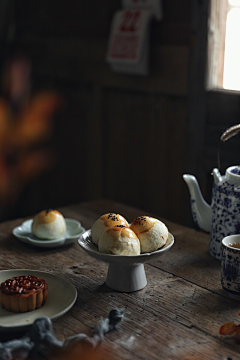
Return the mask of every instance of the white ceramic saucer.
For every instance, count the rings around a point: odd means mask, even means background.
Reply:
[[[60,277],[50,273],[28,269],[14,269],[12,270],[6,270],[0,271],[0,283],[1,283],[10,278],[23,275],[33,275],[44,279],[48,285],[48,297],[45,304],[40,308],[33,311],[22,313],[16,313],[4,310],[0,305],[0,331],[15,330],[21,330],[30,325],[39,317],[46,316],[52,319],[58,318],[66,313],[75,303],[77,296],[77,291],[75,287],[64,279]]]
[[[108,272],[106,281],[106,285],[111,288],[118,291],[125,292],[130,292],[139,290],[143,288],[147,285],[147,281],[143,264],[159,257],[168,251],[172,247],[174,243],[174,239],[173,235],[169,233],[167,243],[160,249],[156,251],[149,253],[144,253],[139,255],[133,256],[123,256],[100,253],[97,246],[92,242],[91,237],[91,230],[88,230],[82,234],[78,240],[78,243],[83,250],[91,256],[98,260],[109,263]]]
[[[33,219],[28,220],[24,221],[21,225],[14,228],[12,232],[14,236],[15,236],[21,241],[35,246],[47,248],[52,247],[57,247],[61,246],[68,245],[76,241],[79,237],[85,230],[82,226],[80,222],[74,219],[70,219],[66,218],[66,232],[60,237],[56,239],[52,240],[42,240],[33,235],[31,231],[31,226]]]

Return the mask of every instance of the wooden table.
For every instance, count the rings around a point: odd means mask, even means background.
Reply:
[[[231,299],[222,288],[220,282],[220,262],[211,257],[208,252],[209,235],[165,220],[154,214],[147,214],[142,210],[106,200],[96,200],[69,206],[59,209],[64,216],[79,220],[85,228],[89,229],[97,218],[101,215],[108,212],[116,212],[122,214],[129,222],[139,215],[152,215],[164,221],[175,238],[175,244],[169,251],[157,260],[144,265],[148,282],[144,289],[131,293],[119,293],[108,288],[105,284],[108,265],[98,261],[87,255],[76,243],[67,247],[52,249],[35,248],[21,242],[11,234],[13,228],[22,223],[22,218],[0,224],[0,248],[1,259],[0,266],[1,270],[30,268],[45,271],[62,276],[76,287],[78,296],[75,304],[68,313],[57,319],[53,320],[53,330],[56,337],[62,340],[74,334],[81,333],[91,334],[91,330],[97,325],[101,317],[106,317],[112,308],[125,308],[126,316],[119,331],[114,331],[106,335],[104,341],[98,351],[99,359],[148,359],[190,359],[213,360],[231,358],[235,360],[240,358],[240,343],[234,336],[224,337],[219,334],[219,329],[222,324],[229,321],[240,322],[238,315],[240,304],[236,301]],[[8,334],[0,334],[2,342]]]

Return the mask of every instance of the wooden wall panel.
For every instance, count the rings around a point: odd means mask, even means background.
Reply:
[[[16,39],[13,47],[29,55],[32,62],[33,89],[50,87],[60,91],[66,99],[66,105],[57,118],[54,136],[52,142],[61,161],[47,174],[38,179],[26,190],[21,199],[22,213],[30,213],[45,206],[46,201],[54,206],[105,196],[144,208],[150,212],[156,212],[171,220],[184,223],[184,207],[189,198],[182,177],[186,148],[187,113],[189,85],[190,37],[191,10],[188,0],[163,0],[163,20],[152,23],[150,31],[150,76],[140,76],[115,73],[111,71],[106,61],[106,56],[110,26],[114,12],[121,8],[121,0],[86,1],[64,0],[41,1],[31,0],[15,0]]]
[[[181,100],[137,93],[126,94],[118,91],[109,91],[104,101],[108,111],[108,117],[105,122],[106,134],[106,140],[105,149],[108,156],[104,164],[105,171],[108,175],[105,184],[104,195],[111,199],[121,200],[133,205],[137,203],[140,207],[149,211],[153,210],[165,217],[181,222],[183,218],[182,206],[184,199],[184,185],[182,179],[182,172],[184,159],[185,141],[186,103]]]
[[[31,34],[35,36],[58,38],[80,38],[85,39],[108,38],[112,19],[115,12],[122,9],[122,5],[121,0],[108,0],[98,1],[90,0],[86,1],[76,0],[50,0],[52,1],[43,0],[40,2],[36,0],[15,0],[16,8],[16,19],[18,31],[21,35]],[[151,38],[155,43],[180,45],[189,46],[190,40],[190,15],[191,7],[188,0],[162,0],[163,18],[160,22],[153,21],[151,28]]]
[[[94,84],[98,84],[105,87],[109,87],[126,89],[130,91],[134,90],[138,91],[159,93],[180,96],[187,96],[189,80],[188,72],[189,68],[189,48],[185,46],[161,45],[152,47],[150,55],[150,72],[148,76],[138,76],[112,72],[106,61],[107,47],[107,40],[82,40],[48,39],[28,37],[21,41],[21,45],[29,55],[33,64],[33,71],[34,77],[45,78],[46,82],[53,78],[63,81],[72,82],[73,86],[79,83]]]
[[[62,38],[66,37],[71,38],[96,38],[108,36],[111,20],[113,15],[116,10],[121,9],[121,0],[108,0],[98,1],[90,0],[86,1],[76,0],[50,0],[52,1],[44,0],[40,2],[36,0],[16,0],[16,17],[18,29],[23,33],[28,34],[30,33],[36,36],[51,37],[57,37]]]
[[[87,162],[88,144],[91,139],[89,135],[89,128],[85,125],[89,123],[91,114],[90,111],[92,104],[92,89],[86,87],[80,88],[76,91],[66,86],[62,91],[65,101],[61,111],[55,118],[53,136],[49,144],[50,148],[54,150],[55,160],[55,164],[51,170],[43,174],[26,188],[19,202],[20,208],[15,209],[26,215],[38,212],[42,209],[85,200],[89,198],[88,188],[87,167]]]

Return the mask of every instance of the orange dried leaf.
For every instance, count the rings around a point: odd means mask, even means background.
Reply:
[[[23,183],[27,183],[35,178],[43,172],[49,169],[53,166],[54,162],[54,158],[53,153],[47,150],[38,150],[40,151],[35,151],[28,154],[25,154],[25,156],[21,158],[16,166],[16,172],[18,176],[18,179],[22,181]]]
[[[31,100],[29,104],[29,106],[25,107],[19,115],[20,118],[22,122],[30,123],[34,122],[45,121],[43,120],[48,121],[51,116],[58,110],[59,110],[62,105],[62,99],[60,95],[53,93],[49,92],[45,92],[47,93],[38,94],[34,96]]]
[[[1,146],[3,141],[3,140],[8,134],[9,127],[12,120],[12,115],[11,110],[7,103],[2,99],[0,97],[0,136]]]
[[[29,104],[22,109],[18,114],[14,125],[11,132],[11,137],[10,139],[12,146],[21,145],[23,144],[28,145],[41,141],[45,141],[52,134],[53,128],[53,121],[52,117],[57,110],[61,107],[62,103],[62,99],[60,95],[53,93],[49,92],[45,92],[34,96]]]
[[[220,330],[219,331],[220,334],[223,335],[228,335],[232,334],[237,331],[237,326],[236,324],[232,322],[228,322],[221,326]]]
[[[240,326],[237,326],[236,333],[235,334],[236,338],[240,340]]]
[[[5,163],[4,159],[0,158],[0,200],[4,198],[2,197],[5,197],[7,190],[8,192],[9,184],[10,180],[9,179],[10,176],[9,171]]]

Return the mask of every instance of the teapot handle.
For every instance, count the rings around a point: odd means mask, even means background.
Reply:
[[[220,147],[222,142],[225,142],[232,137],[236,135],[237,135],[240,130],[240,124],[238,124],[233,126],[232,126],[229,128],[221,135],[218,147],[217,157],[217,161],[219,172],[220,170]]]

